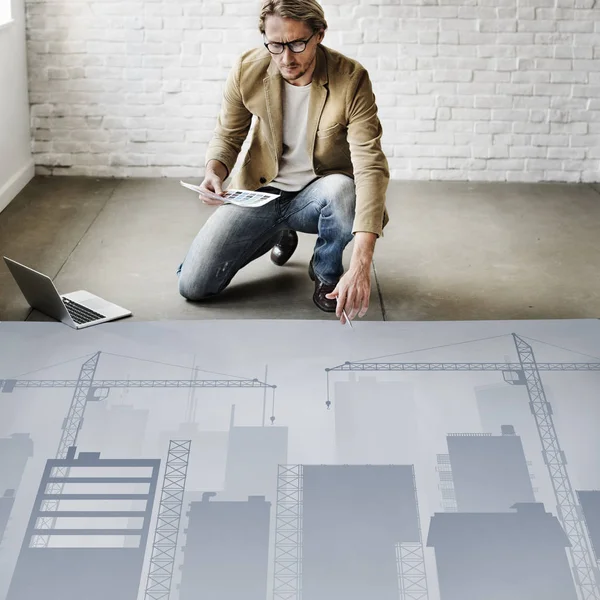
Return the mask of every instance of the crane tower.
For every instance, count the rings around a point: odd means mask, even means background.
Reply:
[[[573,488],[568,473],[566,456],[560,445],[553,418],[552,406],[547,400],[542,381],[540,371],[600,371],[600,363],[537,363],[533,349],[522,337],[512,333],[519,360],[519,363],[477,363],[459,362],[425,363],[363,362],[348,362],[326,370],[329,378],[329,372],[346,371],[438,371],[442,372],[455,371],[500,371],[508,384],[525,386],[528,392],[530,409],[535,421],[542,448],[543,459],[547,467],[556,500],[557,515],[570,542],[569,552],[574,581],[581,600],[600,600],[600,590],[598,570]],[[331,405],[328,383],[327,409]]]

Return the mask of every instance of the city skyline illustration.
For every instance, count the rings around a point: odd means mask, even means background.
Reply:
[[[0,600],[24,600],[43,594],[51,600],[111,596],[120,600],[210,597],[216,600],[357,600],[366,596],[379,600],[600,600],[597,563],[600,544],[600,400],[600,323],[595,320],[442,323],[358,322],[352,330],[331,322],[225,321],[200,322],[114,323],[77,332],[55,323],[0,323]]]

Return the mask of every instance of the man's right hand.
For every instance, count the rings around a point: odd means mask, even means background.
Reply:
[[[222,185],[222,181],[215,173],[206,173],[204,180],[199,187],[217,195],[223,195]],[[204,204],[216,206],[224,204],[224,201],[218,201],[201,194],[198,196]]]
[[[223,195],[222,185],[226,175],[227,169],[222,163],[213,160],[208,163],[205,178],[199,187],[219,196]],[[216,206],[224,204],[223,201],[214,200],[201,194],[199,197],[204,204]]]

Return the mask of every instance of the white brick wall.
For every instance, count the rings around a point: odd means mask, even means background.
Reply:
[[[384,145],[394,179],[599,182],[600,174],[600,1],[586,0],[322,0],[330,26],[325,44],[361,61],[370,70],[384,128]],[[215,123],[223,82],[237,53],[261,43],[257,29],[258,0],[124,0],[27,0],[27,14],[33,149],[38,173],[101,176],[201,176],[205,151]]]

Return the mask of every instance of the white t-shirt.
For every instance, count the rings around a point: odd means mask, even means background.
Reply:
[[[278,174],[271,184],[283,191],[299,191],[316,178],[312,163],[307,150],[307,127],[311,84],[304,86],[294,86],[284,81],[283,110],[283,150]]]

